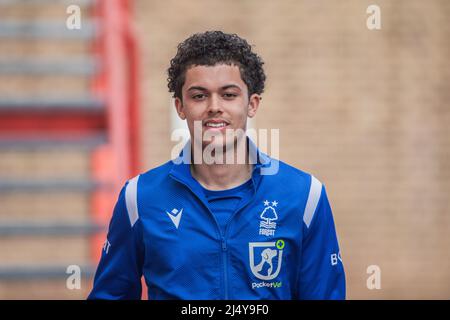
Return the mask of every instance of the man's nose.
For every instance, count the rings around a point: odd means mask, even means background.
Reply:
[[[212,94],[208,105],[208,112],[211,113],[216,113],[222,111],[222,107],[220,99],[218,95],[216,94]]]

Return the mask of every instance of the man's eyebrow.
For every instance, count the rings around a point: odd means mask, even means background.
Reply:
[[[241,90],[241,88],[237,85],[233,84],[229,84],[229,85],[224,86],[220,89],[225,90],[232,88],[235,88]]]
[[[207,89],[203,87],[199,86],[192,86],[186,91],[198,90],[203,91],[207,91]]]
[[[190,86],[187,91],[199,90],[200,91],[207,91],[209,90],[205,88],[200,86]],[[241,90],[241,89],[238,85],[234,84],[230,84],[221,87],[221,90],[226,90],[231,88],[235,88]]]

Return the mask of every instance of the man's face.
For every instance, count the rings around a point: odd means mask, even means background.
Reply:
[[[240,129],[245,132],[247,124],[247,117],[254,117],[258,108],[260,99],[260,95],[254,94],[249,98],[247,85],[242,81],[239,68],[235,65],[219,64],[212,66],[193,66],[186,71],[185,80],[182,90],[182,101],[178,98],[175,99],[175,105],[180,118],[186,119],[192,140],[200,138],[194,136],[194,122],[201,123],[203,147],[211,143],[218,147],[223,147],[230,143],[234,143],[236,139],[232,141],[226,141],[226,130],[232,129],[233,130]],[[204,142],[205,134],[213,137]]]

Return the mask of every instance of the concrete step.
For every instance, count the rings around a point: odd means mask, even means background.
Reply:
[[[76,4],[82,6],[88,6],[93,4],[95,0],[0,0],[0,7],[4,7],[3,8],[12,6],[17,7],[21,6],[26,7],[35,6],[48,5],[71,4]]]
[[[10,18],[29,20],[40,18],[41,19],[52,19],[50,18],[58,19],[65,18],[69,16],[66,12],[68,7],[73,4],[80,6],[82,17],[90,14],[90,8],[94,2],[93,0],[0,0],[0,19],[5,19]]]
[[[20,136],[16,134],[12,135],[0,135],[0,159],[2,156],[1,152],[28,151],[36,152],[41,151],[46,153],[56,151],[61,152],[73,150],[84,151],[89,151],[98,146],[107,142],[107,138],[105,134],[92,135],[64,136],[59,135],[33,137],[25,136]]]
[[[18,59],[22,58],[45,59],[60,59],[66,56],[85,56],[90,54],[92,50],[92,43],[89,41],[79,40],[75,40],[63,42],[59,41],[57,42],[50,39],[28,39],[24,41],[19,38],[10,38],[8,39],[1,39],[0,53],[0,57],[5,58],[14,58]]]
[[[29,100],[42,100],[46,96],[48,101],[52,95],[54,100],[58,100],[58,96],[64,96],[73,97],[70,99],[76,99],[77,96],[85,96],[91,91],[92,83],[92,79],[89,77],[77,75],[67,75],[61,74],[52,74],[43,75],[31,74],[27,75],[23,74],[0,74],[0,96],[2,101],[7,101],[16,100],[23,96]]]
[[[23,40],[34,39],[49,39],[57,41],[64,41],[81,40],[86,41],[94,39],[98,32],[97,22],[92,19],[83,19],[82,28],[80,29],[71,30],[67,28],[65,19],[60,19],[52,21],[35,21],[25,20],[21,21],[12,19],[0,20],[0,38],[9,39],[19,39]]]
[[[53,59],[35,59],[37,58],[19,59],[10,58],[8,59],[0,58],[0,75],[22,75],[27,77],[60,75],[71,76],[92,76],[100,71],[100,66],[97,60],[93,58],[81,57],[66,57],[62,59],[57,60]]]
[[[63,177],[67,180],[77,179],[78,180],[83,179],[84,180],[89,179],[90,173],[90,161],[89,152],[70,149],[66,148],[56,149],[58,148],[40,150],[38,149],[31,150],[27,149],[4,149],[0,148],[0,186],[2,182],[18,180],[29,181],[49,180],[57,179]]]
[[[35,300],[85,300],[92,288],[92,279],[89,277],[82,277],[81,280],[80,289],[68,289],[67,284],[67,278],[62,277],[57,279],[18,279],[16,278],[7,280],[3,279],[0,279],[0,300],[16,300],[20,299]]]
[[[44,280],[68,278],[66,277],[70,274],[73,274],[74,267],[79,267],[76,269],[80,271],[80,276],[84,278],[90,278],[94,275],[95,271],[95,267],[91,265],[82,266],[76,265],[67,265],[69,266],[62,265],[40,266],[36,265],[31,267],[22,266],[6,267],[0,267],[0,281],[7,282],[5,281],[24,280]]]
[[[0,111],[36,111],[43,110],[47,111],[52,110],[54,111],[59,110],[77,110],[96,112],[101,112],[104,108],[104,104],[101,99],[91,96],[86,95],[82,96],[55,96],[57,95],[49,96],[37,95],[35,96],[26,96],[4,97],[0,97]]]
[[[57,265],[66,267],[70,265],[77,265],[81,266],[90,264],[91,259],[90,244],[89,237],[82,235],[38,236],[24,236],[18,235],[16,236],[0,237],[0,246],[3,250],[0,250],[0,269],[4,268],[9,269],[20,267],[33,268],[37,266],[44,268],[48,268]]]
[[[82,223],[64,223],[49,221],[41,221],[37,223],[12,222],[14,223],[0,223],[0,237],[6,237],[21,236],[25,237],[46,236],[73,236],[80,235],[89,236],[105,230],[104,226],[100,226],[89,221]]]
[[[91,206],[90,203],[90,194],[86,193],[63,191],[65,192],[49,192],[45,193],[27,192],[18,192],[0,193],[0,223],[5,225],[9,224],[24,223],[41,223],[44,221],[51,221],[62,224],[69,223],[80,224],[90,219]]]
[[[77,192],[90,192],[101,186],[92,181],[84,179],[55,179],[51,180],[47,179],[33,180],[8,180],[0,178],[0,193],[32,192],[38,193],[55,192],[57,193],[62,192],[68,192],[72,191]]]

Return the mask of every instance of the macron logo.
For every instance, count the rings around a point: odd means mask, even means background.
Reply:
[[[166,211],[167,214],[170,218],[174,224],[177,229],[178,229],[182,214],[183,210],[183,207],[179,212],[177,209],[173,209],[170,213]]]

